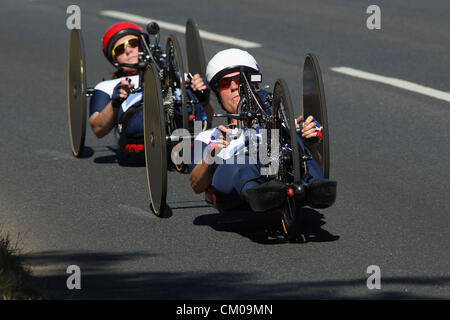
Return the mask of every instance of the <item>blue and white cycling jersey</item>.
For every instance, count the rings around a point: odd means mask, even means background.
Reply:
[[[239,196],[241,195],[248,200],[247,190],[260,184],[264,180],[258,180],[257,177],[262,177],[261,170],[262,165],[259,160],[258,155],[252,155],[252,147],[249,154],[249,144],[254,142],[259,143],[263,141],[261,138],[261,128],[254,128],[253,131],[242,134],[236,136],[237,139],[231,140],[228,146],[224,148],[215,156],[217,161],[211,184],[214,189],[220,193],[225,194]],[[190,174],[197,164],[201,162],[206,152],[211,150],[217,147],[217,136],[218,130],[213,128],[202,132],[197,135],[191,148],[191,163],[189,167]],[[304,183],[307,183],[323,177],[320,166],[313,158],[306,162],[310,176],[305,177]],[[271,109],[265,98],[266,92],[261,89],[258,93],[261,98],[262,106],[268,114],[271,114]],[[300,149],[305,153],[305,147],[302,138],[298,135],[297,140]],[[242,161],[237,160],[240,155]],[[229,158],[234,161],[228,162]],[[250,129],[243,129],[248,131]]]
[[[113,91],[116,85],[127,78],[131,79],[131,83],[134,84],[135,88],[139,86],[139,75],[134,75],[136,76],[123,77],[116,79],[111,80],[103,81],[96,85],[94,92],[91,98],[90,103],[90,111],[89,115],[90,117],[95,114],[101,112],[106,106],[112,98]],[[121,115],[130,107],[134,104],[140,102],[142,99],[142,93],[130,94],[126,100],[122,104],[118,119],[120,119]]]
[[[90,110],[89,115],[90,117],[97,113],[101,112],[111,100],[114,89],[118,83],[127,78],[131,79],[131,83],[137,88],[139,84],[139,76],[135,75],[101,82],[94,88],[94,92],[90,101]],[[143,110],[139,110],[127,121],[126,132],[129,135],[139,134],[143,132]],[[131,107],[142,102],[143,98],[142,92],[131,93],[122,104],[117,117],[117,123],[119,123],[124,113]],[[188,103],[187,110],[188,114],[195,114],[195,120],[206,120],[206,113],[202,104],[194,104],[194,109],[192,112],[192,106]],[[181,101],[181,93],[178,88],[173,94],[175,101]],[[175,115],[181,117],[182,115],[181,106],[180,102],[175,110]],[[194,95],[192,91],[188,89],[186,92],[189,100],[194,100]]]

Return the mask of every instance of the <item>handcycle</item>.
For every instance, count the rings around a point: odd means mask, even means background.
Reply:
[[[165,54],[161,49],[159,43],[159,27],[155,24],[148,24],[147,33],[155,37],[154,43],[150,43],[148,36],[142,35],[138,65],[123,65],[139,69],[139,86],[134,91],[143,93],[143,106],[144,130],[143,137],[138,137],[138,144],[126,137],[119,137],[119,149],[126,158],[131,158],[132,149],[126,145],[143,145],[137,149],[143,153],[146,167],[148,190],[153,212],[158,216],[163,216],[166,206],[167,184],[167,173],[171,158],[183,155],[173,147],[181,139],[194,140],[191,122],[197,98],[188,94],[183,61],[177,39],[172,35],[167,38]],[[301,221],[300,208],[296,207],[291,195],[292,182],[301,180],[307,173],[306,161],[311,160],[311,154],[303,152],[295,142],[299,137],[299,129],[295,122],[290,95],[286,82],[282,79],[278,79],[274,86],[273,94],[269,93],[267,97],[272,109],[271,114],[262,112],[257,96],[258,90],[252,78],[241,72],[240,90],[241,98],[238,112],[234,114],[214,114],[214,117],[237,118],[242,128],[249,128],[256,123],[268,130],[277,129],[280,133],[279,138],[280,170],[265,178],[279,180],[286,184],[286,205],[280,213],[284,231],[288,239],[294,239],[297,235]],[[86,88],[86,67],[80,30],[73,29],[71,35],[69,54],[68,83],[68,114],[72,152],[75,157],[80,157],[84,146],[86,126],[86,100],[93,92],[93,88]],[[305,119],[311,114],[322,126],[323,137],[316,146],[320,159],[319,163],[324,177],[329,178],[330,164],[328,122],[323,84],[317,58],[312,54],[307,54],[303,66],[303,78],[302,113]],[[186,23],[186,49],[189,74],[199,73],[204,79],[206,70],[202,44],[197,25],[191,18]],[[230,198],[210,188],[205,194],[205,201],[218,209],[237,209],[248,206],[238,197]],[[175,161],[171,164],[180,172],[186,171],[186,163]],[[175,134],[178,129],[185,129],[189,132],[183,135]],[[170,157],[170,149],[177,151]],[[174,99],[175,90],[180,94]]]
[[[264,176],[265,180],[278,180],[285,184],[286,190],[286,201],[280,212],[284,233],[289,240],[295,240],[300,230],[302,220],[301,215],[301,208],[296,205],[294,194],[304,192],[301,185],[295,183],[304,179],[308,174],[307,161],[314,158],[310,151],[313,143],[321,170],[324,178],[328,179],[330,175],[329,137],[327,111],[324,91],[319,64],[314,54],[308,54],[304,61],[302,75],[303,80],[302,113],[305,120],[310,114],[322,125],[322,140],[306,142],[304,150],[298,146],[298,142],[301,125],[296,123],[293,111],[293,106],[288,87],[284,79],[279,79],[275,82],[273,93],[267,93],[265,98],[271,107],[271,113],[263,109],[258,84],[261,80],[261,74],[247,74],[241,69],[240,74],[239,88],[240,97],[237,112],[233,114],[228,113],[214,114],[214,117],[238,119],[238,129],[250,129],[256,126],[265,129],[270,133],[273,129],[278,130],[278,135],[270,135],[266,142],[271,141],[267,148],[270,157],[276,155],[279,161],[277,170]],[[164,130],[164,117],[160,112],[157,117],[149,118],[145,117],[145,135],[148,164],[148,185],[153,208],[158,215],[163,215],[166,206],[167,178],[166,160],[158,155],[167,155],[164,151],[167,147],[165,143],[170,138]],[[205,194],[205,201],[218,209],[234,210],[239,209],[250,209],[241,196],[222,194],[210,187]],[[160,93],[157,71],[152,64],[146,71],[146,83],[151,84],[145,88],[149,98],[144,100],[144,107],[154,114],[161,110],[162,98],[152,99]],[[277,139],[276,150],[271,150],[273,139]],[[177,137],[189,140],[195,138],[190,135]],[[330,206],[334,201],[333,195],[329,194],[329,198]],[[145,107],[146,101],[150,103]]]
[[[195,117],[196,107],[199,103],[198,98],[189,91],[185,76],[185,70],[183,56],[177,38],[173,35],[168,36],[164,52],[161,47],[160,42],[159,25],[154,22],[148,24],[146,28],[147,33],[140,34],[139,55],[139,62],[135,64],[120,64],[120,66],[138,69],[139,85],[131,92],[144,94],[145,71],[151,63],[156,70],[160,84],[160,90],[162,100],[161,109],[164,115],[164,126],[169,134],[180,128],[185,128],[192,131],[192,121]],[[69,131],[72,153],[75,157],[79,157],[83,154],[86,132],[87,98],[93,95],[94,89],[86,86],[86,66],[83,41],[81,31],[77,29],[72,29],[70,37],[67,86]],[[115,129],[119,163],[124,165],[145,164],[144,134],[140,133],[130,136],[125,133],[128,121],[134,113],[143,110],[143,102],[132,106],[124,113]],[[204,75],[204,56],[199,56],[199,52],[203,54],[203,48],[197,48],[201,44],[197,25],[192,19],[188,19],[186,26],[186,43],[188,67],[188,74],[200,73]],[[182,164],[172,164],[178,172],[185,171],[186,165]],[[201,120],[204,127],[206,128],[207,120],[204,116]]]

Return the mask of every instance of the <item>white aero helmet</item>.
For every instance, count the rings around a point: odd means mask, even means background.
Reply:
[[[225,75],[231,72],[236,71],[242,69],[246,72],[259,72],[260,69],[258,64],[252,55],[251,55],[246,51],[238,49],[232,48],[218,52],[209,62],[207,66],[206,73],[206,77],[208,82],[213,90],[216,90],[217,82]]]

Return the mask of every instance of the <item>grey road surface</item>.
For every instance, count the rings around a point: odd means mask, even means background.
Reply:
[[[366,26],[368,1],[231,0],[227,1],[98,1],[2,0],[0,7],[1,112],[0,127],[0,228],[18,240],[47,298],[70,299],[116,298],[128,299],[450,299],[449,139],[450,103],[387,85],[355,78],[334,72],[330,68],[343,66],[409,81],[450,93],[450,33],[448,1],[378,1],[381,11],[381,30],[368,30]],[[168,202],[170,217],[161,219],[150,212],[144,167],[122,167],[117,164],[113,134],[99,141],[88,127],[85,152],[81,159],[72,158],[68,133],[66,95],[66,75],[69,32],[66,27],[67,7],[76,3],[81,9],[81,25],[86,51],[88,86],[110,77],[112,69],[101,53],[101,37],[108,27],[119,20],[101,15],[100,10],[114,10],[183,25],[190,16],[205,31],[260,43],[262,47],[249,49],[261,66],[266,84],[271,85],[280,77],[287,81],[298,112],[300,107],[300,73],[302,61],[307,52],[314,52],[320,61],[327,98],[331,144],[331,176],[338,181],[338,197],[334,206],[325,210],[304,209],[306,243],[287,243],[282,236],[280,220],[277,215],[259,215],[242,212],[222,213],[204,203],[204,196],[195,194],[189,186],[188,175],[169,172]],[[81,268],[81,290],[67,290],[67,270],[71,264]],[[372,265],[380,266],[381,289],[368,290],[366,269]],[[206,58],[231,45],[206,39],[204,45]],[[183,34],[161,29],[162,42],[173,32],[184,46]]]

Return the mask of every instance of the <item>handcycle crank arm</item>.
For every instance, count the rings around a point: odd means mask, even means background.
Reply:
[[[158,73],[160,72],[160,69],[151,52],[151,51],[146,42],[145,39],[142,34],[140,36],[142,44],[143,44],[145,49],[147,52],[146,57],[150,59],[155,65],[155,67]]]
[[[305,121],[303,120],[297,123],[296,124],[296,130],[297,134],[301,134],[301,131],[304,127]]]
[[[195,138],[194,135],[190,134],[191,135],[174,135],[166,136],[166,141],[171,142],[175,142],[180,140],[181,139],[193,139]]]
[[[241,113],[233,113],[217,114],[213,114],[213,117],[227,117],[236,119],[241,120],[248,120],[260,117],[263,115],[261,113],[249,112],[243,112]]]
[[[86,91],[86,97],[90,97],[92,96],[94,92],[94,88],[87,88]]]

